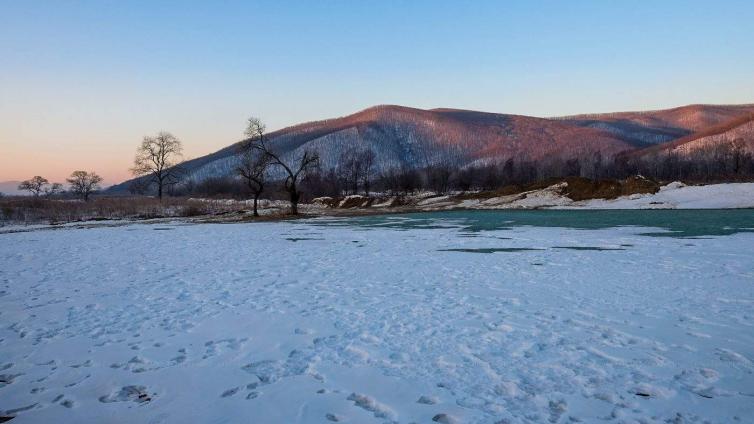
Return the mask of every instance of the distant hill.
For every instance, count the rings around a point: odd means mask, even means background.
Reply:
[[[625,152],[657,151],[677,141],[701,140],[696,135],[717,135],[715,128],[733,130],[732,123],[752,126],[748,120],[754,111],[754,105],[692,105],[664,110],[584,115],[544,118],[453,109],[438,109],[426,110],[390,105],[372,107],[348,116],[296,125],[268,134],[270,141],[287,158],[305,149],[315,149],[320,153],[324,170],[336,166],[340,153],[347,148],[371,149],[375,152],[377,171],[398,167],[421,168],[441,162],[458,167],[502,161],[511,158],[534,160],[576,158],[597,152],[607,156]],[[189,180],[198,181],[211,177],[233,175],[237,143],[216,152],[184,163]],[[131,180],[111,187],[109,191],[125,191]],[[726,139],[735,135],[731,133],[717,137]],[[741,133],[751,138],[746,126]],[[696,141],[701,146],[712,141]]]
[[[3,193],[5,195],[20,195],[27,194],[29,193],[19,191],[17,188],[21,181],[4,181],[0,183],[0,193]]]
[[[754,111],[754,105],[690,105],[671,109],[639,112],[623,112],[603,114],[581,115],[559,118],[573,122],[579,125],[605,129],[619,136],[642,141],[648,144],[661,144],[678,139],[682,137],[692,136],[696,133],[707,131],[711,128],[727,125],[734,121],[749,117]]]
[[[645,156],[653,154],[672,153],[684,156],[713,151],[719,147],[740,148],[744,151],[754,153],[754,111],[747,115],[741,116],[719,124],[711,126],[672,141],[646,149],[641,150],[631,153],[636,156]]]

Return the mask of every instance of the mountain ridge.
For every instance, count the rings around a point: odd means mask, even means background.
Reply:
[[[422,109],[396,105],[376,105],[345,116],[297,124],[268,133],[267,137],[285,157],[291,158],[305,149],[314,149],[320,152],[323,169],[336,168],[339,154],[347,148],[371,149],[375,152],[377,172],[395,168],[420,168],[443,162],[459,167],[503,161],[512,158],[538,161],[575,158],[593,154],[609,156],[625,153],[641,155],[643,151],[656,152],[668,143],[702,134],[711,128],[723,128],[754,113],[754,104],[728,105],[691,104],[674,108],[657,110],[573,115],[547,118],[449,108]],[[220,150],[184,163],[188,179],[196,182],[207,178],[233,175],[235,153],[240,140]],[[112,191],[125,190],[133,179],[111,187]]]

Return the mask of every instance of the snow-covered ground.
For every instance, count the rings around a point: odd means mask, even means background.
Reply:
[[[612,200],[596,199],[580,202],[574,202],[571,206],[593,209],[715,209],[754,208],[754,183],[732,183],[697,186],[687,186],[679,182],[675,182],[660,188],[660,191],[654,194],[639,194],[617,198]]]
[[[701,186],[688,186],[679,182],[674,182],[660,188],[656,194],[635,194],[614,199],[596,199],[580,201],[574,201],[561,193],[567,183],[561,183],[542,189],[511,195],[481,199],[465,200],[459,203],[446,203],[444,197],[439,197],[440,201],[433,203],[432,199],[425,200],[421,206],[428,210],[450,209],[459,207],[469,209],[529,209],[542,208],[565,209],[725,209],[754,208],[754,183],[735,183],[713,184]]]
[[[0,234],[0,415],[15,415],[14,423],[230,423],[411,422],[470,423],[671,422],[754,423],[754,232],[699,238],[647,237],[647,228],[623,227],[596,230],[526,227],[470,233],[446,219],[422,229],[352,226],[322,226],[322,219],[304,221],[248,224],[161,224]]]

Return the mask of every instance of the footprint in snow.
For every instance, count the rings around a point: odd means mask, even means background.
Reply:
[[[234,338],[227,338],[229,339],[213,340],[207,341],[205,344],[205,353],[202,359],[207,359],[218,354],[223,352],[226,349],[237,350],[243,346],[248,340],[248,338],[242,338],[238,339]]]
[[[417,401],[417,403],[427,405],[433,405],[437,403],[438,402],[437,398],[430,396],[421,396]]]
[[[394,419],[394,413],[390,408],[371,397],[363,394],[352,393],[347,399],[354,402],[354,405],[367,411],[372,412],[375,417],[390,420]]]
[[[20,373],[16,374],[4,374],[0,375],[0,388],[1,388],[8,385],[14,383],[15,379],[23,375],[23,373]]]
[[[435,415],[432,419],[432,421],[442,424],[456,424],[460,422],[454,417],[450,415],[443,413],[442,413]]]
[[[131,386],[125,386],[116,392],[100,397],[99,401],[103,403],[122,402],[130,401],[142,404],[150,402],[156,394],[149,395],[145,386],[129,385]]]
[[[181,354],[171,359],[171,364],[173,365],[177,365],[182,363],[186,361],[187,358],[186,355]]]
[[[0,417],[2,420],[1,422],[8,421],[14,418],[16,413],[27,411],[32,409],[38,406],[38,402],[33,404],[17,408],[7,410],[3,411],[0,411]]]
[[[234,395],[239,391],[239,387],[235,387],[230,389],[229,389],[222,393],[221,397],[224,398],[229,397]]]
[[[69,367],[73,368],[90,367],[91,367],[93,363],[92,362],[91,360],[88,360],[84,362],[79,364],[74,364]]]
[[[562,415],[567,411],[567,402],[564,400],[559,400],[557,401],[550,401],[548,407],[550,414],[549,421],[553,423],[557,423]]]
[[[749,359],[735,351],[728,349],[720,348],[716,348],[716,354],[721,361],[727,362],[749,370],[752,368],[752,363]]]

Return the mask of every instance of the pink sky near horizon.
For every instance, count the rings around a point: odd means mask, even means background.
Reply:
[[[82,111],[79,117],[81,127],[60,130],[72,116],[52,116],[45,119],[35,117],[26,122],[20,120],[0,128],[0,181],[20,181],[39,174],[51,181],[64,183],[66,178],[75,170],[93,171],[104,178],[103,186],[117,184],[133,177],[130,171],[137,146],[145,135],[153,135],[162,130],[170,131],[183,142],[185,160],[196,158],[219,150],[241,139],[246,116],[242,113],[197,111],[193,114],[187,113],[180,120],[175,117],[165,120],[173,124],[160,127],[155,124],[131,127],[134,123],[117,119],[121,114],[105,116],[95,111]],[[347,112],[330,116],[312,114],[311,118],[299,118],[289,122],[278,120],[279,124],[275,126],[268,125],[268,131],[303,122],[342,116],[366,108],[355,106]],[[681,106],[689,103],[650,106],[645,108],[627,108],[621,110],[649,110]],[[549,116],[595,112],[591,110],[569,110],[561,114],[538,115]],[[96,125],[85,125],[89,117],[102,120]],[[304,115],[303,111],[290,112],[295,116]],[[221,119],[213,115],[218,114],[229,114]],[[597,112],[610,112],[619,110],[603,110]],[[716,102],[730,104],[737,102]],[[238,125],[230,125],[231,120]],[[217,125],[221,120],[225,125]]]
[[[132,177],[130,170],[137,145],[141,142],[141,136],[128,140],[121,136],[118,141],[105,144],[94,141],[58,142],[42,142],[35,140],[28,142],[41,147],[37,149],[30,149],[24,146],[14,145],[4,146],[0,163],[0,181],[19,181],[30,178],[35,175],[40,175],[51,181],[64,183],[66,178],[75,170],[93,171],[103,177],[105,186],[120,183]],[[184,158],[189,159],[203,155],[224,147],[220,145],[215,149],[205,143],[197,143],[193,140],[184,138],[184,143],[188,143],[184,152]]]

